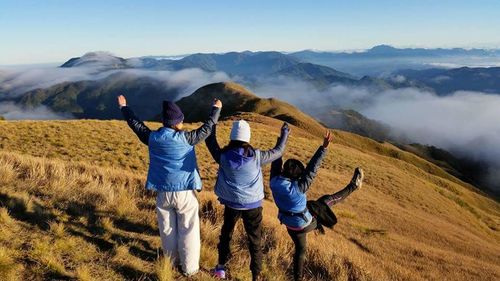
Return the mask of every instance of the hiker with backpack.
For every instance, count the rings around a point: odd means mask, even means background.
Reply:
[[[295,251],[293,259],[293,268],[294,280],[302,280],[305,260],[306,246],[307,233],[317,229],[324,234],[323,226],[331,228],[336,224],[337,220],[335,215],[330,207],[345,199],[350,194],[355,190],[361,187],[364,176],[362,168],[356,168],[351,181],[345,188],[340,191],[333,194],[327,194],[316,200],[307,201],[306,193],[311,185],[326,154],[329,144],[333,141],[333,136],[328,130],[324,137],[323,143],[318,149],[305,168],[299,160],[293,159],[288,159],[283,166],[281,157],[272,162],[270,180],[270,186],[275,203],[279,210],[278,217],[281,223],[285,225],[289,234],[295,245]],[[278,139],[278,143],[282,141]]]
[[[216,138],[216,130],[215,125],[211,135],[206,139],[206,144],[215,161],[219,164],[217,180],[215,186],[215,192],[220,203],[224,205],[224,219],[218,245],[218,263],[213,272],[215,277],[222,279],[226,278],[226,265],[231,255],[230,244],[235,226],[239,219],[242,218],[244,227],[247,234],[249,249],[251,258],[250,269],[252,273],[252,280],[260,280],[260,274],[262,269],[263,253],[261,238],[262,234],[262,202],[264,195],[263,175],[261,166],[269,163],[281,157],[284,151],[290,130],[287,123],[282,124],[280,140],[273,149],[265,151],[253,148],[250,144],[251,131],[248,123],[243,120],[233,121],[229,144],[223,148],[220,148]]]
[[[157,192],[156,206],[158,225],[164,254],[169,257],[172,263],[179,266],[184,275],[189,276],[198,272],[200,256],[200,231],[198,211],[199,207],[196,192],[202,189],[202,184],[198,169],[194,146],[207,138],[211,133],[219,118],[222,105],[221,100],[214,100],[209,118],[198,128],[191,131],[183,131],[183,124],[184,115],[179,107],[173,102],[163,101],[162,120],[163,126],[155,131],[150,130],[145,124],[136,117],[131,108],[127,106],[126,98],[122,94],[117,99],[122,113],[129,126],[143,143],[149,147],[149,169],[145,188]]]

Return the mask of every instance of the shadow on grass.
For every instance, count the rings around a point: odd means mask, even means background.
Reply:
[[[363,251],[369,253],[371,253],[371,250],[363,244],[358,240],[354,238],[349,238],[348,240],[353,243],[359,248]]]
[[[156,280],[155,275],[155,274],[145,272],[135,269],[134,268],[127,265],[122,265],[118,266],[114,266],[115,270],[124,277],[125,280]]]
[[[43,230],[47,230],[49,227],[49,222],[55,219],[55,216],[44,206],[30,199],[27,201],[23,198],[12,196],[4,193],[0,193],[0,205],[5,206],[8,210],[11,216],[16,219],[30,224],[38,227]]]
[[[44,206],[26,194],[17,196],[0,192],[0,206],[4,206],[8,210],[10,215],[15,219],[21,221],[45,231],[49,230],[49,222],[58,220],[54,213],[64,211],[69,217],[64,223],[68,234],[82,239],[90,244],[94,245],[100,251],[112,255],[116,245],[127,243],[139,243],[139,245],[133,245],[129,246],[131,254],[146,262],[150,262],[155,261],[157,257],[156,250],[151,247],[148,241],[108,232],[99,222],[102,217],[108,217],[114,219],[112,214],[99,212],[95,206],[91,204],[85,204],[73,202],[58,202],[50,207]],[[154,274],[150,273],[125,265],[113,263],[110,266],[126,280],[154,280]],[[157,233],[151,227],[139,224],[135,224],[124,219],[115,219],[116,225],[122,227],[126,231],[137,233]],[[74,280],[74,277],[65,275],[52,271],[42,273],[45,280]],[[89,223],[85,224],[79,220],[84,216]],[[108,234],[112,234],[105,238],[100,236]],[[29,264],[30,260],[24,260]],[[58,205],[60,208],[53,207]]]
[[[117,218],[113,220],[113,224],[118,228],[124,231],[150,235],[155,236],[153,235],[158,235],[158,230],[155,229],[149,225],[135,222],[133,222],[124,218]]]

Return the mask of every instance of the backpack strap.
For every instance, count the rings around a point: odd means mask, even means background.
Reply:
[[[299,216],[306,221],[308,220],[306,214],[308,211],[307,206],[303,211],[299,212],[293,212],[285,211],[280,209],[279,212],[284,215],[293,217],[295,216]]]

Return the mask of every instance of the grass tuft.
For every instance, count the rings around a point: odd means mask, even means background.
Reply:
[[[173,268],[172,264],[168,257],[161,257],[156,261],[155,266],[155,270],[156,276],[159,281],[171,281],[175,279],[175,272]]]

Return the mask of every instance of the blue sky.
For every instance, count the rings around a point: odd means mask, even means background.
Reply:
[[[79,56],[89,51],[109,51],[118,56],[127,57],[146,55],[172,55],[199,52],[215,52],[253,50],[269,50],[292,51],[306,49],[333,50],[351,50],[364,49],[383,43],[403,47],[476,47],[500,48],[500,0],[463,1],[459,0],[418,0],[298,1],[217,1],[152,1],[144,0],[98,1],[90,0],[80,1],[46,0],[42,1],[20,0],[0,0],[0,65],[52,62],[62,62],[70,57]]]

